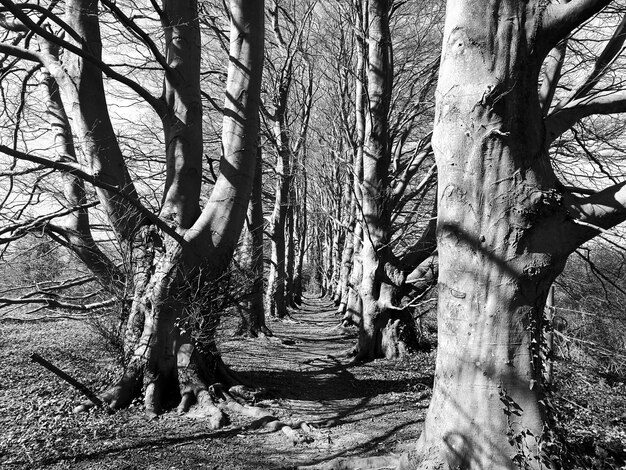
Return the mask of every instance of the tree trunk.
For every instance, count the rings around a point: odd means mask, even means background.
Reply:
[[[182,228],[189,228],[197,218],[200,212],[199,201],[201,185],[202,149],[203,136],[202,131],[202,103],[200,91],[200,28],[196,19],[197,5],[196,0],[188,2],[188,8],[183,8],[175,2],[164,1],[164,13],[169,23],[165,30],[166,60],[171,69],[165,74],[163,95],[168,111],[163,117],[165,136],[167,168],[163,203],[160,216],[165,220],[173,221]]]
[[[137,193],[124,161],[109,115],[101,70],[96,66],[74,54],[68,54],[63,60],[63,64],[55,62],[46,64],[49,71],[58,83],[64,106],[69,109],[74,132],[81,143],[81,149],[87,160],[92,174],[97,176],[100,181],[119,188],[123,195],[101,187],[96,187],[96,192],[120,243],[125,256],[129,255],[129,247],[137,228],[143,222],[143,217],[136,208],[129,205],[127,199],[137,200]],[[66,3],[66,21],[71,28],[83,38],[82,43],[72,42],[78,47],[100,60],[102,53],[102,47],[98,17],[98,2],[91,0],[71,0]]]
[[[353,264],[354,248],[354,235],[356,223],[356,201],[354,193],[351,190],[351,184],[348,184],[348,190],[351,195],[350,198],[348,221],[344,242],[343,250],[341,259],[339,283],[338,282],[339,304],[336,312],[343,317],[345,313],[347,306],[349,294],[349,280]]]
[[[63,223],[59,225],[51,223],[47,225],[49,235],[71,250],[91,271],[105,290],[114,295],[122,297],[125,285],[125,277],[123,273],[100,249],[93,238],[90,225],[84,182],[76,176],[69,174],[63,174],[63,193],[69,207],[83,207],[67,215]],[[47,115],[53,135],[56,158],[62,161],[77,163],[75,148],[71,129],[67,115],[64,108],[57,82],[45,71],[43,81],[47,97]]]
[[[307,196],[308,187],[306,166],[306,146],[303,153],[302,166],[302,180],[298,188],[299,197],[298,198],[296,226],[297,230],[298,247],[294,278],[294,300],[297,305],[301,305],[303,292],[302,278],[305,253],[307,250],[308,223]]]
[[[286,247],[285,278],[285,301],[286,305],[293,308],[297,307],[294,301],[294,276],[296,252],[295,231],[296,216],[295,211],[296,198],[295,191],[295,177],[294,162],[292,161],[290,166],[292,170],[292,175],[289,179],[290,183],[288,193],[288,198],[286,212]]]
[[[434,392],[418,448],[411,458],[411,467],[423,469],[446,468],[482,469],[543,468],[553,449],[543,398],[542,375],[543,313],[549,286],[562,269],[569,253],[580,241],[569,211],[548,160],[537,81],[543,55],[551,48],[538,40],[548,40],[551,33],[542,29],[542,18],[555,19],[544,11],[546,3],[506,1],[489,4],[470,0],[448,2],[442,62],[438,87],[433,145],[438,166],[438,253],[439,257],[438,346]]]
[[[365,38],[364,17],[365,13],[360,0],[353,0],[353,8],[355,16],[356,31],[356,52],[357,60],[355,78],[355,135],[353,165],[353,194],[355,205],[355,224],[352,236],[352,266],[347,286],[348,290],[345,309],[341,323],[346,324],[360,325],[362,317],[362,304],[359,290],[362,279],[362,266],[361,255],[363,240],[362,186],[363,186],[363,151],[365,135],[365,84],[366,80],[365,71]]]
[[[273,317],[282,318],[287,316],[285,293],[286,271],[286,265],[285,228],[289,189],[289,176],[290,172],[288,144],[286,131],[283,123],[277,120],[275,126],[275,137],[277,138],[279,151],[276,166],[277,177],[276,182],[275,203],[271,221],[271,243],[272,247],[266,304],[268,315]]]
[[[363,215],[363,243],[361,255],[363,273],[360,291],[362,302],[362,319],[359,325],[358,359],[373,359],[379,357],[395,358],[404,353],[406,349],[416,347],[417,339],[415,324],[409,311],[395,306],[398,287],[402,285],[405,277],[396,264],[390,247],[391,217],[388,197],[389,187],[390,151],[388,113],[390,104],[393,76],[389,22],[390,1],[384,0],[369,0],[368,5],[368,58],[367,81],[368,108],[365,114],[365,139],[363,155],[362,209]]]
[[[263,293],[264,295],[263,235],[264,225],[262,201],[262,151],[259,146],[257,153],[257,157],[253,188],[248,210],[247,221],[247,227],[242,248],[241,275],[250,288],[246,285],[247,292],[241,310],[241,323],[238,333],[251,337],[256,337],[262,334],[272,336],[271,331],[266,327]]]
[[[331,225],[331,250],[330,257],[329,292],[328,294],[335,304],[338,305],[338,289],[340,273],[341,245],[343,228],[341,222],[343,207],[342,201],[343,197],[340,181],[340,165],[336,162],[335,170],[336,194],[334,195],[335,205],[335,213]],[[338,153],[341,154],[341,148]]]

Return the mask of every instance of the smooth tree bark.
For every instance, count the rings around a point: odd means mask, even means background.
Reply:
[[[542,62],[550,50],[576,27],[610,2],[581,0],[558,4],[509,1],[488,4],[472,0],[452,0],[448,2],[433,141],[438,169],[438,256],[439,260],[438,347],[434,390],[424,429],[416,450],[405,461],[406,468],[448,468],[489,469],[544,468],[547,461],[558,459],[550,429],[550,409],[544,405],[543,369],[544,307],[550,287],[571,252],[602,229],[624,220],[624,183],[583,199],[563,189],[553,172],[547,150],[548,137],[539,95],[538,79]]]
[[[338,304],[337,313],[343,317],[345,313],[347,306],[349,294],[349,280],[353,265],[354,251],[354,235],[356,224],[356,198],[352,188],[352,180],[347,178],[346,191],[349,195],[348,214],[347,224],[345,230],[345,234],[340,266],[340,274],[337,289]]]
[[[560,466],[559,443],[552,431],[552,411],[544,382],[546,321],[544,311],[550,287],[572,252],[598,234],[626,220],[626,181],[597,192],[566,186],[555,177],[548,151],[550,143],[586,115],[626,112],[620,92],[606,93],[588,86],[597,80],[596,70],[606,71],[606,56],[616,57],[621,34],[615,34],[599,57],[593,72],[553,107],[551,103],[554,94],[547,89],[558,84],[561,66],[552,61],[561,59],[558,43],[612,1],[581,0],[559,3],[504,1],[448,0],[444,42],[437,92],[433,142],[438,172],[437,219],[437,250],[430,262],[438,265],[438,345],[433,395],[418,445],[400,458],[339,459],[324,468],[480,469],[553,468]],[[540,71],[548,53],[552,55],[542,77],[551,81],[539,88]]]
[[[266,308],[269,317],[283,318],[288,315],[285,295],[286,273],[286,257],[285,234],[288,200],[291,177],[289,143],[289,139],[284,120],[284,106],[286,106],[287,94],[285,90],[285,98],[281,100],[282,105],[275,110],[274,136],[278,152],[275,169],[276,175],[274,208],[271,216],[270,227],[271,252],[270,265],[270,271],[266,296]]]
[[[94,274],[99,282],[110,294],[122,297],[125,286],[125,277],[123,272],[103,253],[93,237],[91,230],[88,208],[90,204],[86,196],[84,181],[78,177],[65,172],[62,176],[63,182],[63,196],[68,207],[78,209],[69,213],[61,223],[50,222],[43,227],[47,234],[56,241],[70,249]],[[57,82],[44,70],[43,85],[47,102],[47,108],[46,112],[53,137],[53,146],[56,154],[55,159],[74,164],[78,163],[71,127],[62,101]],[[52,55],[58,56],[58,49],[51,44],[45,42],[44,49]]]
[[[294,281],[296,254],[295,228],[296,216],[295,212],[296,196],[295,188],[297,173],[295,166],[295,161],[291,161],[292,174],[291,183],[289,187],[289,192],[286,211],[285,238],[285,293],[285,304],[289,307],[296,308],[297,306],[294,301]]]

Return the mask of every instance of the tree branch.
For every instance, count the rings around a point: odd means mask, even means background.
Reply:
[[[62,19],[50,10],[60,1],[56,0],[51,3],[47,8],[40,5],[29,3],[14,5],[21,10],[31,10],[39,12],[42,16],[36,24],[41,25],[46,18],[51,20],[59,26],[65,31],[75,40],[79,43],[83,42],[81,36]],[[17,31],[26,32],[31,31],[30,27],[17,18],[8,21],[2,14],[3,21],[0,25],[13,31]],[[13,12],[9,6],[6,10]]]
[[[626,112],[626,91],[615,92],[613,91],[605,91],[590,97],[584,97],[572,102],[565,107],[552,112],[545,120],[546,136],[546,144],[549,145],[557,138],[569,129],[580,120],[585,117],[596,114],[613,114]]]
[[[159,63],[166,73],[171,73],[172,69],[168,64],[166,59],[157,46],[147,33],[142,29],[130,18],[113,2],[109,0],[101,0],[101,3],[107,7],[113,14],[123,24],[141,40],[152,53],[156,61]]]
[[[53,213],[40,216],[22,222],[16,223],[0,228],[0,235],[7,233],[15,233],[11,239],[11,240],[19,238],[25,233],[34,229],[56,218],[65,216],[81,210],[94,207],[100,203],[94,202],[74,207],[64,210],[60,210]],[[0,243],[7,241],[9,240],[5,238],[0,238]]]
[[[185,243],[184,238],[162,220],[156,215],[147,209],[137,200],[128,196],[120,187],[106,183],[85,171],[81,165],[69,162],[52,161],[45,158],[15,150],[0,144],[0,152],[18,159],[24,160],[40,164],[48,168],[68,173],[80,178],[96,187],[106,190],[122,198],[131,204],[142,215],[151,222],[158,228],[169,235],[180,243]]]
[[[539,26],[537,34],[537,41],[539,48],[547,53],[557,44],[564,39],[578,26],[582,24],[610,4],[612,0],[574,0],[568,3],[552,3],[547,6],[542,17],[542,22]]]
[[[70,310],[87,311],[110,306],[116,303],[117,299],[109,299],[104,301],[87,304],[78,304],[52,298],[45,298],[40,297],[36,298],[0,298],[0,308],[7,305],[26,304],[42,304],[46,307],[51,308],[61,308]]]
[[[613,34],[610,40],[605,44],[604,48],[596,60],[593,69],[589,75],[564,98],[556,105],[555,110],[559,110],[574,101],[582,98],[590,94],[599,81],[607,72],[610,66],[620,55],[623,49],[624,43],[626,40],[626,15],[625,15]]]
[[[64,48],[80,57],[99,68],[106,76],[119,82],[129,87],[155,109],[156,113],[160,115],[164,113],[164,103],[153,95],[140,85],[126,76],[113,70],[110,66],[98,58],[86,52],[80,48],[60,38],[51,32],[32,21],[21,9],[12,2],[8,0],[0,0],[0,4],[4,6],[31,31],[45,39]]]
[[[420,168],[423,163],[429,155],[432,155],[432,146],[431,142],[432,132],[430,132],[420,143],[415,149],[409,163],[401,175],[397,179],[396,185],[393,189],[391,206],[396,205],[404,193],[410,181]],[[429,172],[433,171],[432,168]]]
[[[0,53],[8,55],[22,59],[34,62],[43,63],[43,54],[33,51],[17,46],[5,43],[0,43]]]
[[[570,194],[568,195],[570,200],[569,205],[570,212],[574,216],[572,222],[577,225],[576,234],[576,247],[595,236],[602,231],[609,229],[626,220],[626,181],[609,187],[597,193],[584,198],[580,198]]]
[[[544,116],[548,115],[556,90],[558,84],[561,77],[561,72],[565,57],[567,48],[567,41],[563,40],[556,47],[551,50],[546,60],[546,65],[542,75],[543,78],[539,92],[539,99]]]

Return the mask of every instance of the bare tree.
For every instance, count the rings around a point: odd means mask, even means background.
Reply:
[[[263,55],[263,1],[244,2],[233,0],[229,3],[231,22],[229,60],[223,112],[220,171],[211,193],[201,208],[203,143],[200,74],[202,47],[197,3],[193,0],[182,2],[164,1],[162,8],[153,2],[148,16],[127,14],[113,2],[101,1],[126,34],[134,38],[162,71],[162,94],[159,98],[147,87],[105,62],[98,1],[70,0],[61,5],[52,1],[48,7],[3,0],[3,27],[8,30],[0,52],[17,60],[35,63],[46,71],[49,115],[54,116],[55,147],[58,157],[1,145],[0,151],[14,159],[35,163],[39,169],[50,169],[66,174],[65,206],[74,219],[63,225],[46,223],[57,215],[39,220],[37,226],[50,232],[51,236],[70,247],[98,277],[110,277],[105,283],[115,296],[121,283],[129,294],[124,345],[128,360],[123,377],[102,396],[114,409],[124,406],[143,391],[147,414],[156,414],[171,396],[180,398],[179,410],[186,411],[195,400],[215,428],[224,421],[221,413],[212,403],[207,389],[213,382],[232,379],[217,353],[213,337],[217,319],[210,309],[210,296],[230,262],[243,224],[254,178],[259,126],[258,114]],[[110,118],[103,75],[129,88],[153,109],[162,122],[165,160],[165,181],[158,215],[145,206],[136,188],[151,182],[133,177]],[[90,239],[82,183],[92,185],[120,248],[123,277],[103,252],[95,249]],[[161,47],[143,27],[156,24],[149,14],[156,16],[163,43]],[[72,136],[80,146],[81,163],[76,161]]]
[[[266,308],[268,315],[282,318],[287,315],[287,305],[291,304],[295,251],[292,243],[294,237],[285,237],[286,231],[293,232],[293,207],[294,203],[293,168],[305,141],[311,109],[313,88],[310,66],[305,56],[308,37],[315,1],[300,5],[295,2],[283,2],[274,0],[270,8],[273,36],[272,48],[268,48],[268,54],[275,52],[267,61],[268,67],[267,79],[269,92],[263,111],[268,136],[276,155],[275,176],[275,200],[268,230],[272,247],[270,262],[270,271],[266,296]],[[303,76],[309,76],[301,83],[307,91],[298,105],[294,93],[299,73],[304,71]]]
[[[488,6],[476,1],[448,2],[433,144],[438,166],[439,345],[434,390],[423,433],[411,465],[429,469],[441,464],[469,468],[542,468],[547,461],[558,460],[557,444],[550,430],[550,408],[543,381],[544,307],[550,286],[563,267],[568,256],[583,243],[626,218],[624,183],[618,183],[598,192],[566,187],[555,175],[548,150],[553,139],[586,115],[624,111],[619,93],[592,92],[599,70],[606,70],[608,50],[616,57],[615,36],[608,41],[591,75],[576,87],[572,97],[551,108],[553,91],[558,84],[564,49],[560,41],[607,5],[610,1],[577,0],[563,3],[519,2],[509,1]],[[550,54],[542,76],[542,64]]]

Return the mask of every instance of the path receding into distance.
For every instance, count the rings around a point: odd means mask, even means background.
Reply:
[[[315,298],[305,298],[301,309],[292,311],[292,320],[267,322],[275,337],[270,341],[262,339],[232,339],[221,344],[224,360],[252,384],[264,387],[270,391],[270,399],[260,403],[270,407],[281,420],[304,420],[314,427],[311,441],[292,446],[278,432],[274,437],[266,436],[275,448],[276,468],[287,468],[297,464],[314,463],[337,456],[399,453],[405,451],[410,441],[419,438],[432,384],[432,358],[425,352],[398,361],[378,360],[368,363],[355,365],[345,354],[356,342],[356,330],[339,328],[340,317],[335,314],[335,309],[328,301]]]

